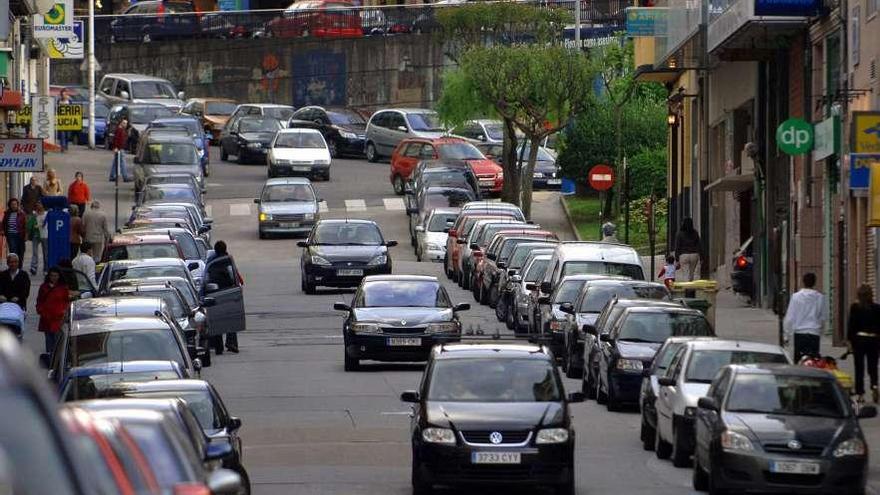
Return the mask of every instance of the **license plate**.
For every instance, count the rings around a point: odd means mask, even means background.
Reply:
[[[337,270],[337,275],[340,276],[362,276],[363,274],[363,270],[361,269],[339,269],[341,270]]]
[[[561,184],[561,179],[549,179],[547,182],[547,184],[552,185],[557,185]]]
[[[421,338],[411,338],[394,337],[386,339],[389,346],[421,346]]]
[[[282,222],[278,225],[282,228],[295,228],[299,227],[299,223],[295,222]]]
[[[479,184],[482,186],[493,186],[495,182],[494,179],[487,179],[485,180],[479,180]]]
[[[541,173],[534,173],[533,176],[533,178],[543,178],[543,174]]]
[[[820,465],[816,463],[806,462],[782,461],[772,461],[770,464],[770,471],[774,473],[795,474],[800,474],[815,475],[820,473]]]
[[[517,452],[472,452],[472,464],[521,464],[521,453]]]
[[[311,171],[311,167],[309,166],[294,166],[293,169],[294,171],[303,172],[307,172]]]

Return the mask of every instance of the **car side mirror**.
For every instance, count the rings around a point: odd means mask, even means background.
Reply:
[[[664,386],[671,387],[676,385],[676,382],[674,378],[663,376],[665,377],[659,377],[658,379],[658,383],[660,386]]]
[[[574,392],[569,394],[567,398],[567,402],[572,403],[577,403],[584,402],[585,400],[585,396],[583,392]]]
[[[119,94],[121,98],[126,100],[130,99],[130,94],[126,91],[120,91],[120,94]]]
[[[533,291],[537,290],[537,284],[533,283],[526,283],[524,288],[528,291]],[[511,277],[511,281],[516,282],[521,282],[521,278],[519,275],[515,275]]]
[[[486,140],[486,136],[482,134],[481,133],[478,137],[478,140],[481,141],[485,142]]]
[[[187,265],[187,269],[190,271],[196,270],[200,267],[198,262],[191,262]]]
[[[261,200],[258,198],[256,198],[252,201],[256,204],[260,204]]]
[[[390,240],[385,243],[385,245],[388,247],[394,247],[398,245],[398,241],[394,240]]]
[[[202,299],[202,306],[207,307],[212,307],[216,305],[216,299],[212,297],[206,297]]]
[[[596,335],[597,334],[597,330],[595,326],[590,324],[586,324],[582,326],[582,331],[586,334],[592,335]]]
[[[718,411],[719,407],[714,398],[704,396],[699,398],[697,404],[699,408],[714,411]]]
[[[205,287],[205,291],[208,292],[214,292],[219,290],[219,285],[215,283],[207,283]]]
[[[212,225],[214,221],[215,220],[211,217],[204,217],[203,219],[203,223],[207,225]]]
[[[458,303],[460,304],[456,304],[453,308],[453,311],[466,311],[471,309],[471,305],[468,303]]]
[[[404,133],[408,132],[408,130],[406,126],[399,126],[395,129],[397,130]]]
[[[425,232],[425,230],[424,226],[420,225],[416,225],[418,226],[415,226],[414,231],[420,233]]]
[[[222,438],[215,438],[210,440],[206,446],[205,459],[209,461],[222,460],[227,458],[234,454],[234,450],[231,443],[228,439],[220,437]]]
[[[877,416],[877,407],[870,405],[863,405],[859,410],[857,417],[860,419],[864,419],[873,418]]]
[[[414,403],[418,403],[420,400],[419,393],[416,391],[405,391],[401,393],[400,400],[403,402]]]
[[[351,311],[351,307],[347,304],[341,302],[337,302],[333,304],[333,309],[339,311]]]
[[[242,480],[240,475],[234,471],[227,469],[218,469],[211,472],[208,476],[206,485],[212,495],[233,495],[239,493],[242,488]]]
[[[552,293],[552,284],[549,282],[545,282],[540,283],[540,288],[541,292],[548,294]]]
[[[204,234],[210,231],[211,231],[212,227],[209,225],[202,225],[202,226],[198,228],[198,234]]]
[[[296,245],[299,247],[304,248],[310,247],[308,241],[297,241]]]
[[[238,417],[230,417],[228,422],[227,425],[227,429],[230,431],[235,431],[241,428],[242,424],[242,420]]]
[[[510,277],[514,276],[517,273],[515,269],[508,269],[507,272],[507,276]]]
[[[613,342],[613,338],[611,338],[610,334],[606,334],[608,333],[600,335],[599,340],[602,342]]]
[[[559,310],[564,313],[572,315],[575,314],[574,308],[572,303],[567,302],[560,305]]]
[[[496,263],[497,268],[502,270],[506,268],[506,263],[500,261]]]

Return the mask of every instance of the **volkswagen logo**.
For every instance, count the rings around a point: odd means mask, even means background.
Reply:
[[[400,324],[405,326],[407,323],[407,321],[406,320],[402,320],[401,319]]]
[[[503,439],[502,433],[498,432],[493,432],[489,435],[489,439],[492,444],[497,444],[495,445],[502,443]]]
[[[798,440],[790,440],[787,445],[789,449],[793,450],[797,450],[801,449],[802,445]]]

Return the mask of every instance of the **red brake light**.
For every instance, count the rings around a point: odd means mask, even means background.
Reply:
[[[450,229],[448,232],[448,236],[453,237],[457,237],[457,230],[455,229]]]
[[[209,489],[205,485],[197,483],[182,483],[174,486],[173,491],[174,495],[210,495],[211,493]]]
[[[748,260],[743,256],[739,256],[736,260],[736,266],[741,269],[747,267],[748,265]]]
[[[476,258],[479,258],[483,256],[483,254],[482,252],[478,250],[474,250],[473,252],[472,250],[472,256]]]

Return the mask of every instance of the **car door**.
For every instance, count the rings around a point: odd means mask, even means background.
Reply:
[[[204,305],[207,309],[209,335],[217,335],[245,330],[245,313],[242,284],[239,274],[232,258],[228,256],[223,256],[213,259],[206,264],[203,287],[205,298]]]
[[[399,142],[408,137],[408,134],[405,120],[403,115],[397,112],[390,112],[386,121],[386,130],[387,136],[383,141],[382,145],[384,146],[383,154],[389,155]]]
[[[717,431],[723,428],[720,415],[717,411],[702,408],[698,408],[696,413],[695,436],[695,449],[694,454],[699,465],[705,469],[710,467],[711,446]],[[728,369],[722,371],[721,376],[717,377],[708,390],[707,397],[713,398],[720,409],[732,379],[732,372]]]
[[[670,386],[659,385],[658,396],[655,402],[657,414],[657,428],[664,439],[670,441],[673,437],[673,427],[674,405],[675,397],[678,392],[678,384]],[[676,354],[671,363],[664,377],[673,379],[677,382],[681,372],[685,358],[686,348],[682,347]]]

